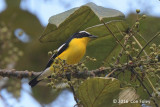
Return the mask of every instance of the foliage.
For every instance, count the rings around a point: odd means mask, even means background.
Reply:
[[[31,43],[24,46],[20,45],[14,46],[15,37],[13,40],[13,32],[17,27],[16,25],[13,31],[11,31],[5,26],[0,26],[0,53],[0,66],[5,68],[9,65],[10,61],[18,64],[18,68],[25,68],[38,70],[42,68],[43,63],[46,63],[46,57],[44,57],[48,49],[55,49],[59,45],[65,41],[68,36],[80,30],[85,30],[91,33],[99,36],[99,38],[95,40],[91,41],[87,49],[87,56],[80,63],[73,65],[67,65],[65,61],[59,60],[53,60],[55,61],[53,65],[56,70],[52,74],[50,79],[46,78],[49,87],[44,88],[43,85],[39,87],[33,89],[33,95],[36,99],[42,103],[48,104],[56,98],[60,92],[60,90],[65,88],[69,89],[73,92],[76,103],[77,101],[77,106],[108,106],[120,106],[125,107],[131,106],[136,107],[141,106],[142,102],[134,104],[129,103],[113,104],[114,98],[118,101],[125,100],[131,102],[135,100],[146,99],[150,100],[152,105],[159,105],[160,93],[160,69],[159,64],[160,46],[156,44],[148,44],[151,42],[148,42],[152,36],[148,37],[148,32],[144,29],[151,29],[145,20],[146,16],[145,15],[139,16],[140,10],[136,10],[137,14],[136,16],[136,20],[129,30],[125,21],[121,12],[114,10],[110,10],[109,14],[103,10],[105,8],[97,6],[93,4],[90,4],[74,9],[68,11],[64,14],[57,15],[50,18],[50,21],[40,40],[43,41],[54,41],[53,46],[49,43],[44,46],[36,41],[37,37],[33,37]],[[8,90],[10,92],[14,90],[16,94],[14,94],[17,98],[20,94],[20,81],[13,89],[14,83],[12,79],[8,84],[9,85]],[[31,29],[26,30],[33,27],[25,26],[19,26],[22,28],[29,34],[34,35],[39,35],[34,33],[42,30],[42,27],[38,28],[35,26],[38,30],[34,30],[30,33]],[[19,63],[16,62],[23,53],[20,49],[23,49],[25,56]],[[105,70],[104,72],[95,73],[94,70],[90,71],[88,70],[98,68],[97,72],[102,70],[102,65]],[[56,51],[52,52],[49,52],[49,54],[56,54]],[[74,74],[82,74],[81,78],[76,75]],[[20,25],[25,25],[20,22],[16,22]],[[133,99],[132,99],[126,95],[131,95]],[[158,33],[153,37],[156,37],[160,34]],[[147,48],[144,48],[147,41]],[[42,96],[46,95],[44,100]],[[140,33],[145,34],[143,37]],[[110,29],[106,29],[107,26]],[[93,75],[87,75],[91,73]],[[21,18],[22,16],[17,17]],[[55,23],[53,19],[56,21]],[[102,25],[101,23],[104,21]],[[42,92],[46,91],[46,93]],[[37,25],[41,24],[34,24]]]
[[[90,31],[90,33],[95,34],[93,33],[97,34],[97,31],[94,32],[95,29],[103,31],[103,33],[98,35],[98,36],[102,37],[100,36],[108,35],[107,32],[100,28],[104,28],[105,27],[98,25],[102,23],[101,22],[100,20],[102,19],[106,22],[112,21],[115,20],[119,22],[120,23],[124,21],[124,14],[117,10],[106,8],[99,6],[93,3],[88,3],[80,7],[72,9],[54,16],[50,17],[49,22],[49,23],[44,31],[41,36],[40,39],[41,42],[52,42],[63,41],[67,39],[68,37],[76,32],[83,30]],[[120,27],[121,31],[125,31],[126,25],[125,27],[124,23],[122,27]],[[115,32],[116,32],[116,30],[112,30]]]
[[[23,55],[23,53],[16,45],[15,47],[16,39],[13,38],[12,35],[11,31],[6,25],[1,23],[0,26],[0,66],[3,70],[5,68],[9,69],[13,69],[15,65]],[[18,98],[20,96],[21,82],[16,82],[17,84],[15,85],[15,78],[10,78],[12,79],[9,79],[6,85],[7,86],[8,84],[7,90],[12,93],[15,98]],[[5,82],[5,80],[2,80],[4,79],[0,77],[1,81]]]
[[[141,23],[139,27],[139,29],[141,29],[138,33],[138,35],[142,35],[143,37],[146,41],[150,40],[153,36],[155,34],[158,32],[159,32],[160,24],[156,22],[159,22],[160,20],[158,17],[146,16],[148,17],[144,20],[141,20],[140,23]],[[126,20],[129,25],[133,25],[134,23],[135,18],[136,20],[137,15],[133,13],[129,15]],[[157,43],[155,44],[159,45],[159,41],[160,37],[158,36],[157,38],[152,41],[152,43]],[[150,25],[152,28],[152,29],[149,27]],[[141,14],[140,16],[142,16]]]
[[[72,9],[54,16],[50,17],[49,22],[40,39],[41,42],[52,42],[56,44],[61,40],[62,44],[65,42],[68,37],[72,35],[76,32],[83,30],[87,31],[94,35],[97,35],[98,37],[97,39],[90,41],[88,46],[87,49],[86,55],[93,57],[94,57],[98,60],[94,63],[94,66],[89,63],[87,63],[87,67],[91,70],[91,69],[95,69],[101,66],[102,65],[102,61],[107,60],[110,55],[116,46],[118,45],[110,33],[101,22],[102,18],[103,19],[105,23],[109,26],[113,33],[120,39],[124,37],[120,34],[119,30],[122,32],[126,32],[128,28],[128,26],[125,21],[124,18],[124,14],[117,10],[102,7],[97,5],[93,3],[89,3],[87,4],[77,8]]]
[[[113,99],[116,98],[118,93],[119,93],[120,89],[120,85],[119,81],[113,78],[96,77],[94,78],[89,78],[82,83],[79,87],[77,92],[79,100],[80,100],[80,104],[81,104],[86,107],[88,106],[91,107],[106,107],[106,105],[108,106],[112,106],[113,103]]]
[[[80,105],[87,106],[93,106],[97,107],[100,106],[104,106],[107,104],[111,106],[116,105],[110,102],[118,95],[120,87],[116,86],[117,83],[113,83],[112,79],[107,79],[107,77],[113,77],[118,79],[120,84],[121,88],[132,87],[137,91],[133,94],[137,94],[136,93],[139,95],[139,100],[144,99],[149,99],[151,98],[150,102],[152,102],[152,105],[158,106],[158,102],[160,90],[159,91],[160,83],[159,85],[160,78],[159,69],[159,59],[160,47],[155,44],[150,45],[149,50],[146,48],[153,39],[159,35],[159,33],[156,34],[151,40],[147,42],[145,46],[143,46],[145,42],[145,41],[141,35],[137,34],[139,31],[140,21],[145,19],[147,17],[144,15],[140,17],[138,15],[139,11],[137,9],[137,18],[135,24],[131,27],[127,33],[126,33],[119,31],[122,34],[123,38],[122,40],[119,40],[112,31],[110,31],[108,26],[104,22],[104,26],[109,30],[112,35],[116,40],[120,46],[118,46],[114,49],[117,51],[114,57],[112,55],[112,60],[107,61],[110,64],[104,64],[105,67],[109,66],[109,67],[106,72],[107,76],[99,78],[95,77],[97,76],[96,74],[94,78],[89,78],[86,80],[81,80],[80,84],[74,84],[77,83],[74,79],[74,77],[72,77],[73,72],[80,71],[79,69],[74,69],[81,66],[77,65],[74,65],[70,68],[68,64],[67,67],[61,66],[63,67],[56,67],[62,69],[58,70],[51,79],[55,80],[48,84],[55,88],[57,87],[54,85],[55,81],[63,80],[63,78],[65,78],[69,81],[66,81],[70,87],[74,94],[74,96],[75,100],[80,107]],[[61,73],[64,73],[64,77],[61,77],[61,79],[56,79],[56,77],[60,72],[58,71],[62,71]],[[129,103],[135,100],[137,100],[138,97],[134,97],[136,98],[129,101],[128,104],[121,103],[125,106],[129,105]],[[143,102],[138,102],[135,104],[130,104],[131,107],[131,105],[135,107],[142,103]],[[70,74],[69,78],[65,75]],[[61,70],[64,68],[67,68],[67,70]],[[129,96],[126,100],[127,101],[129,100]],[[142,51],[144,53],[141,55]],[[101,92],[104,94],[99,94]],[[128,92],[131,93],[132,91]],[[60,78],[59,75],[58,78]],[[64,64],[59,64],[62,65]],[[103,96],[98,96],[101,95]]]
[[[3,68],[13,68],[15,63],[18,61],[20,56],[23,56],[23,52],[19,50],[20,49],[13,44],[16,42],[16,39],[13,39],[11,35],[11,32],[7,26],[3,25],[1,25],[0,30],[0,47],[1,45],[0,50],[0,54],[1,52],[0,57],[1,62],[0,60],[0,66]]]

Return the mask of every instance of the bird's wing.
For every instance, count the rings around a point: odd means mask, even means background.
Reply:
[[[50,67],[53,62],[55,58],[68,48],[68,43],[65,43],[59,47],[57,51],[59,51],[57,53],[52,55],[52,56],[48,62],[48,65],[47,63],[46,68]]]
[[[63,44],[59,47],[57,51],[59,51],[57,53],[52,55],[52,56],[48,62],[48,65],[47,63],[46,68],[50,67],[53,62],[55,58],[68,48],[70,42],[75,34],[73,35]]]
[[[73,36],[71,36],[65,43],[58,48],[58,52],[57,53],[52,55],[52,56],[48,62],[48,64],[46,66],[45,70],[41,72],[38,76],[31,80],[29,83],[30,86],[33,87],[39,82],[42,81],[38,79],[42,74],[43,76],[43,73],[48,71],[49,68],[47,67],[50,67],[52,64],[55,58],[67,49],[69,45],[69,42],[72,40]],[[49,75],[49,77],[50,77],[50,76]]]
[[[41,81],[43,79],[38,79],[41,78],[41,75],[42,77],[44,73],[48,71],[49,68],[47,67],[50,67],[56,57],[61,54],[61,53],[67,49],[68,45],[68,43],[65,43],[58,48],[58,52],[57,53],[52,55],[52,56],[48,62],[48,64],[46,66],[45,70],[43,71],[37,76],[29,82],[29,85],[32,87],[34,87],[37,83]],[[50,77],[49,75],[48,77]]]

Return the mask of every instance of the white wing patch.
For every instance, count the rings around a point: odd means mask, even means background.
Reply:
[[[59,52],[61,48],[65,45],[65,43],[61,45],[57,50]]]
[[[90,35],[90,33],[85,31],[81,31],[78,33],[86,33]]]
[[[51,71],[49,67],[47,68],[46,68],[38,78],[37,80],[41,80],[45,78],[46,77],[50,76],[53,72]]]

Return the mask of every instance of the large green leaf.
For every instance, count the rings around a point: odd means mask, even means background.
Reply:
[[[135,102],[134,104],[134,101],[138,101],[138,99],[139,95],[136,94],[136,90],[134,88],[130,87],[128,87],[120,89],[120,84],[119,80],[112,78],[107,78],[98,77],[94,78],[88,79],[81,84],[77,91],[78,98],[83,106],[86,107],[112,107],[110,106],[119,107],[141,107],[140,104],[140,102]]]
[[[121,48],[112,35],[108,35],[110,34],[106,29],[104,25],[100,24],[101,25],[94,26],[90,28],[89,28],[86,30],[94,33],[95,33],[97,36],[99,32],[99,38],[92,41],[90,43],[87,48],[86,56],[87,55],[88,55],[92,57],[94,57],[98,60],[96,62],[92,63],[87,63],[87,65],[89,68],[90,69],[95,69],[101,66],[102,65],[102,61],[106,61],[109,62],[112,57],[116,55],[118,55],[118,53],[121,49]],[[121,35],[119,30],[118,29],[118,28],[122,30],[122,32],[123,30],[124,32],[127,27],[125,22],[121,20],[121,21],[119,20],[115,20],[117,21],[111,21],[107,23],[106,23],[111,30],[118,39],[121,40],[123,39],[123,36]],[[98,26],[99,26],[99,28],[95,28]],[[107,35],[109,36],[106,36]]]
[[[159,17],[147,16],[147,18],[141,21],[140,22],[140,27],[139,25],[140,29],[139,27],[140,31],[139,32],[147,41],[151,39],[156,33],[160,31],[159,27],[160,29],[160,23],[156,23],[160,21],[160,18]],[[137,14],[132,14],[128,15],[128,16],[126,20],[127,22],[130,26],[134,23],[135,23],[136,17],[137,19]],[[160,41],[160,36],[157,37],[157,38],[153,40],[154,43],[159,44],[160,44],[159,39]],[[148,26],[152,25],[152,28],[148,27]],[[139,17],[142,17],[142,15],[139,15]]]
[[[86,28],[94,26],[100,24],[102,19],[106,22],[113,20],[123,20],[124,18],[124,14],[119,11],[112,9],[106,8],[99,6],[98,6],[93,3],[89,3],[87,4],[77,8],[72,9],[57,15],[53,16],[49,19],[49,23],[43,33],[41,37],[40,36],[40,41],[42,42],[51,41],[55,42],[58,41],[62,41],[66,40],[69,36],[81,30],[85,30]],[[100,33],[103,33],[104,36],[104,30],[101,32],[97,32],[95,33],[99,36]],[[98,26],[97,26],[96,29],[100,27]],[[91,30],[87,29],[90,31],[94,31],[90,29]],[[124,32],[124,29],[123,30]]]
[[[118,80],[113,78],[107,78],[98,77],[94,78],[88,79],[81,84],[77,92],[78,93],[78,97],[81,102],[84,106],[85,107],[107,107],[105,106],[111,107],[111,106],[113,103],[113,98],[117,97],[120,90],[120,84]]]
[[[102,23],[101,20],[103,20],[117,37],[120,41],[123,37],[120,33],[121,32],[119,31],[124,32],[127,30],[128,26],[124,20],[124,14],[116,10],[110,9],[95,5],[94,3],[89,3],[87,4],[77,8],[72,9],[57,15],[53,16],[49,19],[49,23],[43,33],[39,40],[42,42],[53,42],[57,44],[65,42],[67,38],[76,32],[80,31],[81,30],[85,30],[89,32],[94,35],[98,35],[98,38],[91,41],[90,42],[87,48],[86,56],[87,55],[97,58],[97,62],[93,64],[94,63],[88,63],[87,66],[90,69],[94,69],[101,66],[103,61],[108,57],[114,48],[118,45],[115,40],[110,33],[105,27]],[[53,48],[55,49],[54,45]]]

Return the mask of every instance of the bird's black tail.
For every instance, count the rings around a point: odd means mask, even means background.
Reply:
[[[42,80],[38,80],[36,79],[40,76],[38,74],[38,76],[31,80],[29,83],[30,86],[33,87],[41,81]]]

